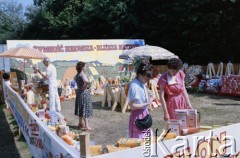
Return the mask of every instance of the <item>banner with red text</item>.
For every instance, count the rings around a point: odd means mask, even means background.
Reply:
[[[119,59],[119,55],[122,54],[126,50],[136,47],[145,45],[144,40],[140,39],[134,39],[130,40],[124,39],[120,39],[118,40],[7,40],[7,45],[8,49],[13,48],[25,46],[37,49],[42,52],[53,61],[59,60],[60,61],[81,61],[86,62],[97,61],[104,64],[109,64],[113,65],[119,62],[123,63],[123,59]]]

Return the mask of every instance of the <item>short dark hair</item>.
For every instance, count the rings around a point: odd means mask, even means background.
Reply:
[[[152,72],[153,66],[151,64],[141,63],[140,63],[138,68],[137,71],[137,76],[141,74],[141,75],[146,76],[150,78],[152,77]]]
[[[169,59],[167,63],[167,67],[170,69],[179,70],[182,68],[183,64],[182,60],[177,58],[173,58]]]
[[[9,80],[10,78],[10,77],[9,73],[4,73],[2,77],[4,78],[2,79]]]
[[[87,64],[81,61],[79,61],[76,66],[76,69],[78,73],[80,73],[85,65]]]

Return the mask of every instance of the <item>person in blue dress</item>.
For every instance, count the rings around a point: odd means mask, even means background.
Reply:
[[[88,87],[89,83],[88,79],[85,73],[86,69],[86,63],[79,61],[76,66],[77,73],[74,79],[77,85],[76,93],[75,108],[75,115],[79,116],[79,126],[82,130],[86,130],[90,131],[94,130],[90,127],[89,122],[89,118],[93,116],[93,111],[91,97]]]

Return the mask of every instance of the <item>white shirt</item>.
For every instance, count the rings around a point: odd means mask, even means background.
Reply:
[[[46,72],[48,80],[49,85],[50,84],[55,84],[53,83],[57,84],[57,76],[56,67],[53,65],[51,64],[50,63],[46,69]]]
[[[176,84],[177,83],[176,80],[176,76],[172,76],[168,75],[167,76],[168,85]]]
[[[8,97],[7,91],[7,87],[5,86],[9,85],[10,88],[11,84],[10,80],[5,81],[7,80],[2,80],[3,85],[4,95],[5,99],[9,98]],[[7,104],[7,106],[8,106],[8,105]]]
[[[12,86],[11,85],[11,84],[10,80],[6,80],[8,81],[4,81],[6,85]]]
[[[128,91],[128,97],[130,102],[133,101],[138,104],[147,103],[149,101],[149,97],[147,92],[147,88],[146,88],[145,84],[144,84],[137,79],[133,79],[131,83]]]

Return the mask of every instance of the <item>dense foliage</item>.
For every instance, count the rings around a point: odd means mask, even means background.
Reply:
[[[239,62],[240,56],[240,46],[238,43],[240,40],[240,0],[183,0],[185,1],[174,0],[168,1],[164,0],[34,0],[34,6],[29,7],[26,13],[26,17],[28,21],[26,30],[22,39],[132,39],[136,38],[145,40],[146,44],[161,46],[173,52],[190,64],[205,64],[209,62],[228,62],[229,60],[233,62]]]
[[[0,3],[0,43],[6,43],[6,40],[11,39],[19,39],[22,35],[24,28],[24,23],[23,12],[23,8],[21,4],[17,4],[17,2],[12,0],[1,0]]]

